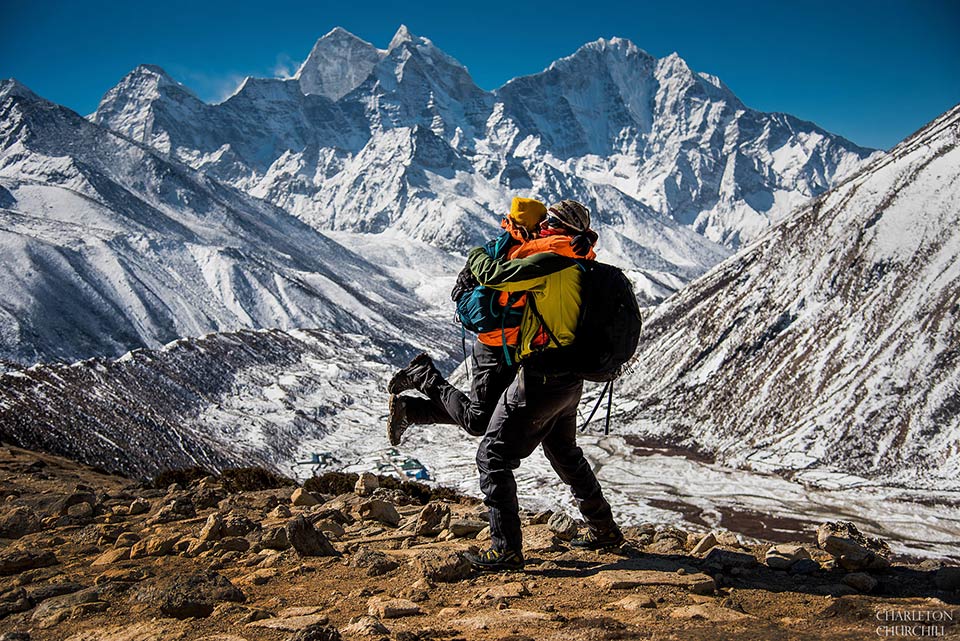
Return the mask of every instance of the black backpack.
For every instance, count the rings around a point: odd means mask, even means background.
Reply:
[[[529,371],[547,375],[574,374],[586,380],[601,382],[613,381],[621,374],[636,351],[642,324],[639,307],[630,281],[619,268],[598,261],[575,261],[583,271],[581,286],[581,304],[574,342],[568,346],[550,349],[530,356],[523,362]],[[527,302],[554,344],[560,344],[536,309],[532,296]]]

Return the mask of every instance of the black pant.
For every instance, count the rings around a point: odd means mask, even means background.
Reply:
[[[482,436],[486,431],[488,423],[500,396],[515,377],[517,369],[516,362],[509,366],[502,347],[493,347],[476,340],[473,347],[472,362],[473,376],[470,395],[465,394],[444,380],[424,390],[430,399],[404,397],[410,422],[417,424],[457,424],[473,436]]]
[[[592,529],[603,530],[615,527],[610,506],[603,496],[601,487],[576,440],[576,413],[582,392],[582,379],[567,376],[547,378],[527,373],[522,369],[500,398],[478,450],[476,459],[480,476],[480,486],[488,506],[492,542],[494,548],[522,551],[522,540],[516,484],[513,470],[541,444],[546,457],[562,481],[569,485],[582,514]]]

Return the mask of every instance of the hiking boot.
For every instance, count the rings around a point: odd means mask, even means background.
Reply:
[[[521,553],[517,551],[509,550],[498,550],[494,548],[489,549],[476,555],[468,553],[464,554],[464,558],[475,568],[485,571],[518,571],[523,570],[525,562]]]
[[[624,537],[620,529],[615,527],[611,529],[599,531],[589,529],[583,536],[575,538],[570,541],[570,545],[576,548],[584,549],[597,550],[620,547],[624,542]]]
[[[387,422],[387,433],[390,444],[394,446],[399,445],[401,440],[402,435],[411,424],[407,411],[407,407],[404,397],[395,395],[391,395],[389,399],[389,416]]]
[[[398,371],[391,379],[388,384],[387,389],[390,394],[398,394],[404,391],[414,389],[423,392],[440,376],[430,356],[424,352],[414,358],[406,367]]]

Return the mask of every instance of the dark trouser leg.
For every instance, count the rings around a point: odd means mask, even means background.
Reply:
[[[474,436],[480,436],[484,434],[499,397],[514,378],[517,366],[507,366],[502,347],[492,347],[476,341],[474,345],[472,360],[473,377],[470,397],[439,377],[434,378],[434,384],[423,390],[434,404],[447,418],[443,420],[435,420],[434,423],[453,423],[459,425],[468,433]]]
[[[491,538],[494,548],[521,551],[522,542],[516,484],[513,473],[522,459],[527,457],[548,434],[559,417],[575,411],[582,391],[582,383],[579,379],[559,378],[544,380],[524,376],[521,371],[499,399],[477,454],[477,464],[480,475],[480,486],[490,513]]]
[[[576,444],[576,405],[573,412],[560,417],[542,443],[544,454],[558,475],[570,488],[580,510],[591,529],[603,531],[616,527],[609,504],[604,498],[601,487],[589,463],[584,456],[582,449]]]

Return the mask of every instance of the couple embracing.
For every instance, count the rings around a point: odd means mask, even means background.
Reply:
[[[514,469],[540,445],[556,473],[569,486],[588,527],[587,534],[570,542],[577,547],[595,549],[619,546],[624,540],[592,469],[576,441],[577,413],[584,379],[554,367],[556,350],[573,344],[581,309],[583,273],[582,261],[593,261],[597,235],[590,227],[590,211],[578,201],[564,200],[548,207],[533,199],[514,198],[508,215],[503,219],[504,234],[483,246],[471,250],[452,294],[455,301],[485,287],[500,311],[496,326],[479,333],[472,353],[474,376],[469,394],[465,394],[446,381],[427,354],[420,354],[389,381],[390,411],[387,427],[389,441],[396,446],[409,425],[438,423],[458,425],[473,436],[482,436],[476,458],[484,501],[489,510],[491,548],[466,558],[473,566],[489,571],[523,569],[522,537]],[[407,390],[419,390],[427,399],[400,394]]]

